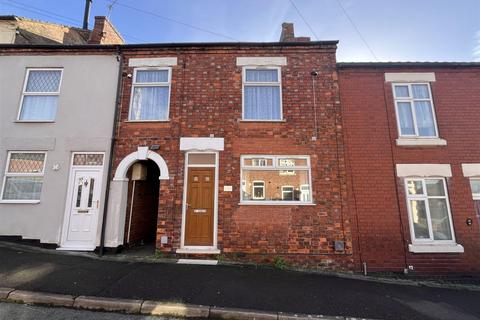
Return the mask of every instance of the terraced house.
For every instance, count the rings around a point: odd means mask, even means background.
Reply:
[[[448,273],[480,272],[479,184],[480,162],[476,108],[480,100],[480,65],[476,63],[336,63],[337,41],[315,41],[294,35],[292,24],[284,23],[279,43],[217,43],[125,44],[108,20],[97,16],[93,31],[71,31],[56,27],[54,43],[46,43],[42,33],[40,43],[18,44],[14,34],[0,48],[1,116],[0,173],[2,177],[0,208],[0,236],[30,239],[64,250],[126,249],[147,244],[164,256],[208,260],[224,259],[328,268],[337,270]],[[61,44],[61,31],[82,36],[82,43]],[[11,31],[13,19],[2,27]]]

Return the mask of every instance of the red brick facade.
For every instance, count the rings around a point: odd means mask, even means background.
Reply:
[[[369,271],[401,271],[411,265],[417,272],[455,273],[480,271],[480,227],[476,215],[468,178],[463,176],[462,163],[480,163],[480,131],[478,110],[480,98],[480,67],[385,67],[344,65],[340,64],[339,75],[343,119],[345,131],[349,200],[349,205],[354,233],[354,248],[356,268],[360,269],[365,262]],[[411,242],[408,214],[403,178],[398,178],[395,168],[396,164],[451,164],[452,176],[446,179],[456,241],[464,247],[464,253],[410,253],[408,246]],[[385,81],[385,72],[434,72],[436,80],[430,83],[440,138],[447,140],[447,146],[416,147],[397,146],[398,131],[391,83]],[[473,226],[466,225],[467,218],[473,219]]]
[[[270,261],[280,258],[297,265],[323,266],[347,269],[352,269],[352,237],[350,221],[347,209],[347,195],[342,123],[335,60],[336,43],[313,43],[309,44],[242,45],[163,48],[124,48],[124,75],[133,74],[133,68],[127,66],[130,58],[176,57],[179,61],[172,69],[169,122],[128,122],[132,79],[124,76],[121,97],[121,110],[116,139],[114,171],[121,160],[140,146],[159,145],[157,152],[164,158],[168,167],[170,180],[161,180],[158,211],[157,250],[173,255],[181,243],[182,203],[183,199],[185,154],[180,149],[180,137],[224,137],[225,149],[219,153],[218,233],[218,247],[226,258],[260,261]],[[313,205],[240,205],[240,156],[245,154],[310,155],[311,163]],[[242,67],[236,65],[236,57],[256,57],[260,56],[287,57],[287,65],[281,67],[283,112],[284,122],[242,122]],[[313,117],[312,69],[317,71],[315,95],[318,120],[318,138],[314,142],[315,124]],[[345,251],[335,251],[334,241],[345,241]],[[233,192],[223,191],[223,185],[233,186]],[[168,243],[162,245],[160,238],[168,235]]]

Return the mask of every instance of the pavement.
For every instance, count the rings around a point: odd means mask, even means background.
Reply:
[[[37,292],[45,292],[78,296],[91,296],[112,298],[152,300],[172,303],[200,305],[216,307],[252,309],[267,311],[378,319],[480,319],[480,291],[429,287],[420,285],[389,283],[325,275],[246,266],[217,266],[183,265],[168,263],[151,263],[135,261],[113,261],[109,259],[93,259],[89,257],[45,251],[23,250],[18,247],[2,244],[0,248],[0,287],[6,287]]]

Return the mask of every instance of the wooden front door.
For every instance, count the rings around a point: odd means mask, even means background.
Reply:
[[[185,234],[185,246],[213,246],[214,205],[214,194],[215,190],[214,186],[215,176],[215,172],[214,168],[189,168],[188,173],[188,181],[186,211]]]

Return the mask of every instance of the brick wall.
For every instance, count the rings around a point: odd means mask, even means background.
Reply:
[[[480,140],[476,138],[480,133],[478,108],[480,99],[480,70],[476,68],[407,68],[391,69],[357,68],[341,68],[339,73],[346,142],[350,215],[354,226],[354,247],[356,268],[361,269],[361,262],[366,262],[370,271],[401,271],[410,264],[419,272],[430,272],[443,273],[480,271],[480,231],[469,186],[469,180],[462,175],[461,163],[480,163]],[[465,249],[465,253],[433,254],[413,254],[408,251],[408,245],[411,241],[403,179],[396,177],[395,166],[399,163],[442,163],[451,165],[453,176],[446,179],[456,239]],[[384,72],[435,72],[436,80],[431,86],[440,138],[447,139],[447,146],[425,147],[405,147],[395,146],[398,135],[391,84],[384,81]],[[466,226],[466,218],[473,218],[473,226]]]
[[[125,52],[124,74],[133,74],[133,69],[128,67],[128,58],[161,57],[178,57],[178,65],[173,67],[170,109],[170,121],[162,123],[147,122],[141,123],[127,122],[132,79],[124,77],[121,111],[115,151],[115,167],[127,155],[142,145],[160,145],[158,152],[167,163],[171,180],[161,180],[158,214],[157,248],[166,253],[173,253],[180,246],[183,190],[184,186],[184,153],[178,150],[180,137],[207,137],[211,135],[225,138],[225,150],[220,153],[219,165],[218,246],[227,257],[259,261],[270,261],[277,257],[281,257],[294,264],[327,265],[345,268],[352,268],[352,244],[350,220],[346,212],[346,182],[342,127],[335,60],[335,44],[312,44],[291,46],[200,47],[153,49],[130,49]],[[313,206],[240,206],[240,156],[244,154],[264,154],[309,155],[312,162]],[[236,65],[236,56],[287,56],[288,65],[282,67],[282,91],[285,122],[271,123],[253,122],[241,122],[242,106],[242,68]],[[319,72],[316,82],[316,92],[319,132],[317,141],[312,141],[315,131],[312,113],[313,103],[311,71],[315,69]],[[345,252],[334,252],[334,240],[346,241]],[[169,236],[168,244],[159,244],[161,235]],[[223,185],[233,185],[233,192],[223,192]]]

